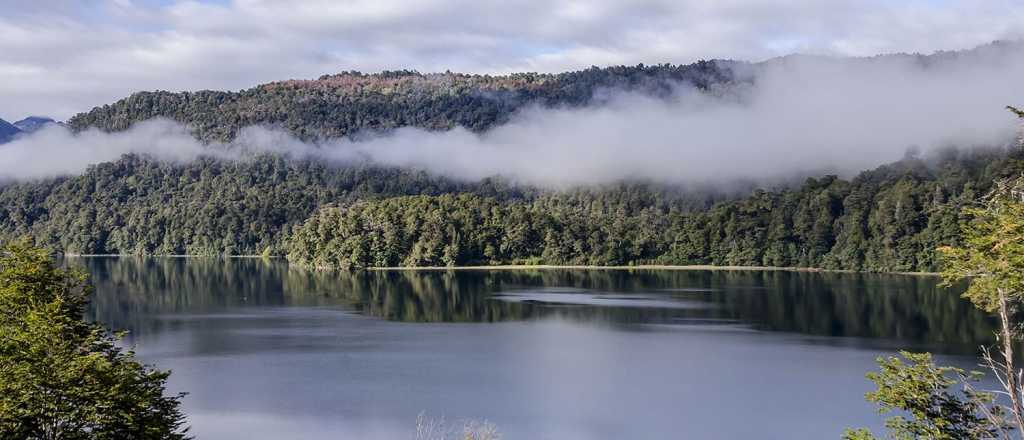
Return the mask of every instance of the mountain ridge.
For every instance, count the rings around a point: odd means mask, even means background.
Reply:
[[[0,144],[8,142],[21,133],[20,129],[14,125],[0,118]]]
[[[32,133],[41,129],[50,124],[58,124],[60,123],[51,118],[43,116],[30,116],[13,123],[11,124],[25,133]]]
[[[345,137],[364,130],[384,131],[407,126],[443,131],[459,125],[474,131],[482,131],[506,121],[518,109],[534,104],[545,106],[581,106],[593,102],[597,91],[603,89],[635,90],[654,95],[668,95],[679,83],[687,83],[699,89],[706,89],[732,80],[735,63],[722,61],[700,61],[689,65],[626,66],[589,69],[558,74],[523,73],[499,76],[450,73],[424,74],[413,71],[388,71],[372,74],[351,71],[322,76],[315,80],[288,80],[271,82],[235,92],[216,91],[178,92],[156,91],[135,93],[123,99],[74,116],[66,122],[75,132],[94,127],[106,131],[121,131],[140,121],[156,117],[164,117],[191,127],[197,137],[205,141],[231,140],[241,128],[251,125],[280,126],[303,140]]]

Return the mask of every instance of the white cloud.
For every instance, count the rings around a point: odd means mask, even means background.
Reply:
[[[858,55],[903,51],[914,52],[970,48],[996,39],[1019,38],[1024,27],[1024,11],[1019,0],[915,0],[900,2],[881,0],[640,0],[559,1],[525,0],[499,2],[464,0],[363,0],[347,2],[320,0],[297,2],[242,0],[216,2],[132,0],[37,0],[30,2],[7,0],[0,5],[0,117],[16,119],[29,114],[48,114],[62,119],[140,90],[238,89],[277,79],[306,78],[352,69],[367,71],[404,68],[432,71],[454,70],[467,72],[556,71],[599,65],[673,62],[686,63],[702,58],[733,58],[758,60],[794,52]]]
[[[205,153],[234,158],[240,150],[270,151],[343,163],[367,159],[384,165],[418,168],[457,178],[476,179],[496,175],[530,183],[553,186],[598,183],[637,178],[679,183],[718,183],[741,179],[765,180],[816,172],[825,169],[851,173],[900,158],[910,146],[928,150],[947,147],[1002,146],[1013,139],[1018,120],[1003,108],[1007,104],[1024,103],[1024,44],[991,46],[953,56],[929,58],[926,63],[914,56],[869,59],[846,59],[815,57],[788,57],[753,66],[754,84],[721,98],[682,87],[671,100],[614,92],[604,105],[581,108],[531,108],[516,115],[510,122],[479,135],[460,128],[440,133],[405,127],[389,134],[306,144],[283,132],[253,126],[242,131],[233,145],[202,146],[184,128],[163,120],[146,121],[123,133],[105,134],[92,130],[76,136],[57,126],[0,147],[0,178],[30,178],[81,172],[88,164],[112,160],[127,152],[147,153],[162,159],[184,161]]]

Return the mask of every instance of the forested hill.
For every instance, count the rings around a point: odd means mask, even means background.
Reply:
[[[863,173],[848,181],[831,176],[809,179],[799,188],[772,192],[759,190],[748,197],[716,204],[709,209],[690,212],[640,204],[632,206],[601,194],[588,195],[548,193],[530,200],[504,201],[477,195],[413,196],[358,202],[323,208],[293,232],[288,242],[289,256],[293,262],[320,267],[437,266],[505,264],[602,265],[655,264],[802,267],[875,271],[935,271],[938,267],[936,247],[958,242],[962,208],[974,203],[997,179],[1018,176],[1024,169],[1024,151],[954,154],[931,164],[913,157]]]
[[[109,131],[125,130],[134,123],[156,117],[166,117],[192,127],[202,140],[231,140],[240,128],[252,125],[281,126],[304,140],[341,137],[365,130],[381,130],[409,126],[431,129],[447,129],[458,126],[481,131],[506,121],[515,110],[531,104],[550,106],[582,106],[600,98],[602,90],[633,91],[657,96],[669,94],[682,83],[705,89],[729,83],[735,79],[734,68],[744,64],[730,61],[701,61],[694,64],[596,68],[557,74],[522,73],[500,76],[449,73],[423,74],[411,71],[390,71],[374,74],[351,72],[325,76],[315,80],[295,80],[275,82],[236,92],[208,91],[174,93],[161,91],[136,93],[123,100],[75,116],[67,122],[75,130],[96,127]]]
[[[460,126],[475,131],[482,131],[506,121],[517,110],[529,105],[552,106],[585,106],[605,98],[608,91],[635,92],[655,96],[666,96],[681,86],[691,86],[701,90],[730,90],[736,85],[754,82],[760,69],[795,58],[817,58],[813,57],[784,57],[757,63],[722,60],[701,61],[684,65],[668,64],[606,67],[554,74],[520,73],[505,75],[482,75],[445,72],[425,74],[406,70],[375,73],[346,72],[310,80],[291,80],[274,82],[235,92],[220,91],[172,92],[162,91],[140,92],[112,104],[100,106],[71,118],[67,123],[74,131],[94,127],[108,131],[125,130],[134,123],[157,117],[172,119],[191,127],[199,138],[208,141],[232,139],[242,127],[254,125],[281,127],[304,140],[344,137],[364,130],[379,131],[408,126],[439,130]],[[979,62],[998,53],[1019,49],[1024,42],[995,42],[970,50],[935,53],[931,55],[899,54],[849,59],[857,63],[870,63],[885,59],[906,59],[925,67],[940,65],[960,59],[974,59]],[[829,58],[820,58],[824,62],[837,62]]]
[[[465,182],[434,176],[422,171],[378,167],[367,163],[341,167],[316,161],[287,159],[269,154],[238,161],[225,161],[206,158],[179,165],[129,154],[118,161],[92,166],[82,175],[28,182],[0,183],[0,243],[26,236],[56,251],[75,254],[244,255],[262,254],[283,255],[289,231],[312,215],[321,206],[407,195],[437,195],[470,193],[500,201],[533,200],[543,192],[535,188],[508,185],[499,179]],[[661,211],[702,209],[729,194],[683,192],[671,187],[648,184],[619,184],[571,192],[584,200],[594,199],[613,200],[630,212],[645,207]]]
[[[479,265],[484,264],[580,264],[584,265],[691,264],[816,267],[876,271],[931,271],[937,269],[936,246],[957,243],[961,209],[989,190],[995,179],[1022,175],[1024,154],[1017,148],[951,151],[923,158],[912,157],[862,173],[848,180],[829,175],[808,179],[801,185],[726,193],[675,187],[649,182],[633,182],[557,191],[510,184],[497,177],[474,182],[454,180],[420,171],[382,167],[367,163],[337,164],[265,154],[231,161],[204,157],[184,163],[168,163],[135,154],[92,166],[80,175],[0,183],[0,243],[26,236],[58,252],[92,254],[286,255],[299,264],[334,267]],[[115,132],[152,117],[166,117],[188,125],[202,141],[231,140],[240,129],[253,124],[279,126],[304,139],[334,138],[359,132],[409,126],[440,130],[462,126],[479,132],[502,123],[523,106],[583,106],[597,103],[608,95],[602,90],[627,90],[664,97],[684,83],[716,94],[755,79],[756,65],[715,60],[691,64],[601,68],[558,74],[473,75],[401,71],[372,74],[349,72],[313,80],[274,82],[238,92],[145,92],[73,117],[67,124],[75,131],[92,127]],[[959,53],[917,57],[923,63],[937,62]]]
[[[929,161],[913,157],[863,173],[848,181],[831,176],[810,179],[796,188],[757,192],[727,201],[717,195],[687,192],[651,184],[624,184],[568,191],[548,191],[511,186],[495,179],[471,183],[457,182],[414,171],[361,166],[339,167],[266,155],[243,161],[198,160],[181,166],[133,156],[95,166],[82,175],[0,186],[0,242],[28,235],[54,250],[72,253],[187,254],[287,254],[295,262],[314,266],[351,267],[408,265],[433,266],[514,263],[614,265],[645,264],[696,264],[793,266],[876,271],[931,271],[937,268],[935,247],[957,242],[961,209],[989,190],[994,180],[1024,172],[1024,153],[1017,149],[952,153]]]

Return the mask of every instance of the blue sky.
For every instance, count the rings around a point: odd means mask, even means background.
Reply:
[[[238,89],[277,79],[308,78],[349,69],[368,71],[404,68],[421,70],[502,73],[516,71],[564,71],[596,65],[648,63],[686,63],[705,58],[763,59],[795,52],[861,56],[895,52],[924,52],[969,48],[998,39],[1019,39],[1024,28],[1024,0],[922,0],[906,1],[856,0],[601,0],[579,1],[523,0],[498,1],[462,0],[326,0],[304,1],[238,0],[196,1],[162,0],[0,0],[0,118],[15,120],[31,114],[46,114],[61,119],[142,90]]]

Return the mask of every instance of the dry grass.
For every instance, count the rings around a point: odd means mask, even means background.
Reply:
[[[465,420],[460,423],[448,424],[444,417],[437,418],[429,417],[422,412],[417,418],[415,440],[501,440],[501,435],[496,426],[492,423],[486,421]]]

